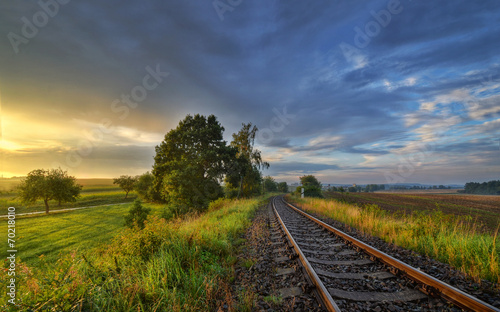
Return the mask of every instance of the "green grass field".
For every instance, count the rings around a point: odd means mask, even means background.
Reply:
[[[16,235],[20,238],[17,247],[19,260],[16,267],[17,299],[22,309],[65,311],[184,311],[215,310],[228,294],[229,284],[232,275],[231,266],[236,259],[233,255],[241,241],[239,234],[248,226],[257,207],[267,201],[268,196],[255,199],[241,200],[221,200],[211,205],[206,213],[192,213],[168,220],[158,218],[164,206],[143,204],[153,210],[145,229],[128,229],[123,226],[124,216],[131,205],[119,205],[88,209],[52,215],[16,220]],[[18,311],[6,303],[6,295],[0,298],[0,307],[7,311]],[[1,279],[0,286],[6,289],[7,280]],[[5,221],[0,230],[6,232]]]
[[[30,266],[36,266],[40,256],[44,255],[46,261],[55,262],[59,257],[60,253],[66,253],[75,249],[85,250],[110,241],[124,225],[124,218],[132,204],[123,204],[85,209],[51,215],[38,215],[16,220],[17,256]],[[160,215],[164,205],[150,204],[143,204],[143,206],[151,208],[154,215]],[[0,224],[0,233],[7,233],[7,223],[4,219]],[[8,256],[3,248],[0,252],[2,258]]]

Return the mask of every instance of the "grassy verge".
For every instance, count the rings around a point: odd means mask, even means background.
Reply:
[[[232,274],[231,265],[235,260],[233,255],[239,234],[251,223],[250,219],[263,198],[234,201],[222,200],[212,204],[207,213],[187,215],[167,221],[156,216],[151,216],[143,230],[135,229],[123,229],[110,242],[91,249],[82,248],[78,251],[67,252],[68,247],[60,247],[67,253],[54,263],[43,257],[33,267],[28,263],[18,263],[16,270],[17,296],[22,310],[32,309],[89,311],[177,311],[214,310],[218,301],[225,295]],[[47,237],[42,243],[48,245],[58,240],[57,236],[48,236],[54,229],[37,230],[38,236]],[[0,303],[5,310],[16,311],[4,301]],[[92,234],[80,238],[92,242]],[[88,231],[96,231],[92,225],[87,225]],[[1,287],[6,288],[6,279],[0,282]],[[82,235],[87,235],[86,231],[82,230]],[[89,209],[81,213],[89,213]]]
[[[362,208],[354,205],[342,203],[335,200],[291,197],[291,200],[299,204],[304,210],[337,220],[373,236],[379,237],[390,243],[413,250],[419,253],[449,264],[477,280],[484,279],[500,284],[500,243],[498,239],[498,231],[493,235],[478,232],[473,224],[455,216],[446,215],[439,211],[428,214],[418,213],[411,215],[404,214],[392,215],[374,205],[368,205]]]

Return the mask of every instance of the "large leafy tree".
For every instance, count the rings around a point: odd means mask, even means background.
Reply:
[[[260,170],[269,167],[268,163],[262,160],[261,152],[254,148],[255,139],[258,128],[250,123],[247,124],[243,123],[240,131],[232,135],[233,139],[231,143],[231,146],[236,152],[235,158],[232,163],[231,169],[226,176],[225,182],[229,193],[238,197],[242,196],[246,197],[260,193],[261,189],[262,177]]]
[[[302,185],[302,186],[297,187],[296,191],[300,194],[301,193],[301,189],[304,188],[304,196],[309,197],[322,197],[322,187],[321,182],[319,182],[315,176],[311,175],[306,175],[301,177],[300,176],[300,181]]]
[[[306,175],[301,177],[300,176],[300,181],[303,186],[314,186],[320,188],[321,188],[321,184],[314,175]]]
[[[20,200],[25,203],[33,203],[42,198],[44,202],[47,215],[49,212],[49,200],[57,200],[61,205],[61,202],[71,202],[76,200],[80,193],[82,186],[77,184],[75,177],[69,176],[66,171],[59,168],[49,170],[39,169],[31,171],[18,187]]]
[[[156,153],[152,173],[154,177],[152,193],[154,199],[158,201],[165,201],[180,210],[194,208],[199,210],[208,207],[209,202],[223,196],[222,188],[219,183],[222,179],[235,152],[229,147],[223,139],[223,133],[224,129],[215,116],[211,115],[207,117],[197,114],[193,116],[189,115],[180,122],[178,126],[167,133],[160,145],[156,147]]]

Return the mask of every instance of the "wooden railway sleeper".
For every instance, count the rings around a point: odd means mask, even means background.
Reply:
[[[432,297],[439,297],[441,296],[440,291],[436,288],[429,285],[424,284],[420,284],[419,289],[424,293]]]
[[[308,280],[308,282],[301,285],[301,288],[304,294],[305,293],[309,294],[312,293],[315,289],[316,291],[316,287],[310,280],[309,282],[310,277]]]
[[[399,269],[395,267],[391,267],[393,266],[389,267],[389,272],[396,276],[399,276],[401,273]]]

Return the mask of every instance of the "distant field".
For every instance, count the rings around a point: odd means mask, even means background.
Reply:
[[[464,189],[428,189],[424,190],[420,189],[411,189],[399,190],[396,189],[392,190],[384,190],[376,191],[376,193],[391,193],[412,194],[458,194],[458,191]]]
[[[90,186],[117,186],[113,184],[113,179],[105,178],[96,178],[94,179],[77,179],[77,183],[82,185],[85,187],[83,188]]]
[[[77,179],[77,183],[81,185],[85,188],[90,187],[117,187],[113,183],[113,179],[105,178],[98,178],[94,179]],[[23,178],[11,178],[7,179],[0,179],[0,191],[6,192],[7,191],[12,191],[17,186],[18,186]]]
[[[459,216],[470,216],[471,221],[477,220],[484,226],[487,231],[494,232],[498,227],[500,223],[500,196],[488,195],[448,194],[442,194],[416,193],[409,194],[383,193],[378,192],[374,193],[349,193],[343,195],[337,192],[326,192],[326,197],[333,198],[360,205],[367,204],[375,204],[387,211],[403,213],[427,212],[439,209],[446,214],[451,214]]]
[[[16,187],[21,181],[21,178],[13,178],[7,179],[3,178],[5,179],[0,179],[0,192],[5,192],[10,191]]]

